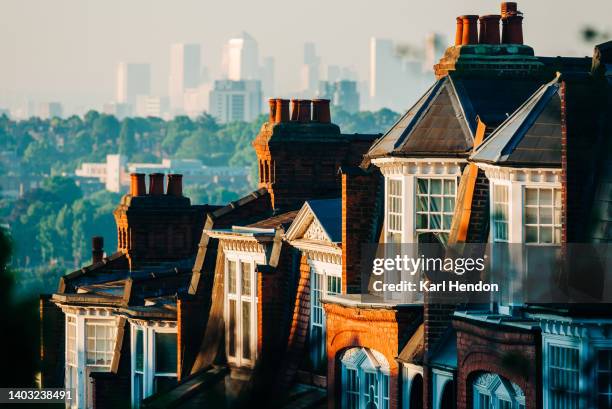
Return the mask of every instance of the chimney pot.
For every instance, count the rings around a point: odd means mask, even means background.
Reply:
[[[164,195],[164,173],[153,173],[149,175],[149,195]]]
[[[501,5],[501,13],[502,17],[506,17],[510,15],[515,15],[519,13],[518,11],[518,7],[516,2],[502,2]]]
[[[130,193],[132,197],[146,195],[145,174],[141,173],[130,173],[131,182]]]
[[[465,15],[461,17],[463,22],[462,35],[462,45],[478,44],[478,30],[477,23],[479,16],[477,15]]]
[[[167,195],[178,197],[183,197],[182,190],[182,182],[183,174],[168,174],[167,189]]]
[[[289,100],[285,99],[276,99],[276,106],[275,113],[276,117],[274,122],[277,123],[288,122],[289,120]]]
[[[508,15],[502,19],[502,44],[523,44],[523,36],[522,23],[523,17],[519,14],[515,14],[511,15]]]
[[[463,39],[463,20],[462,16],[460,16],[456,18],[456,29],[455,46],[459,46],[462,45]]]
[[[273,98],[269,98],[269,110],[270,108],[269,115],[269,123],[274,124],[276,121],[276,111],[277,99]]]
[[[311,120],[311,100],[305,99],[299,101],[298,110],[298,121],[302,123],[310,122]]]
[[[95,236],[93,237],[92,238],[92,264],[94,264],[102,261],[104,252],[103,250],[104,240],[102,236]]]
[[[481,16],[479,20],[480,21],[479,44],[500,44],[500,29],[499,24],[501,17],[500,15],[484,15],[486,16]]]
[[[298,121],[299,115],[300,100],[298,99],[291,99],[291,116],[290,120],[293,121]]]
[[[312,99],[313,107],[312,119],[314,122],[325,123],[331,123],[330,104],[330,99]]]

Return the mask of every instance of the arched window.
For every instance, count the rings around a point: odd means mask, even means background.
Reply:
[[[344,353],[341,359],[342,373],[342,407],[349,409],[389,409],[389,364],[385,357],[379,352],[365,348],[351,348]]]
[[[525,397],[521,388],[514,383],[496,374],[487,372],[477,376],[472,383],[473,393],[473,409],[525,409]]]

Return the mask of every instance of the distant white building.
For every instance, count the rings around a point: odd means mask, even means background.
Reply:
[[[143,117],[156,117],[163,118],[169,110],[169,103],[167,97],[151,96],[138,96],[136,103],[136,108],[135,112],[136,116]]]
[[[319,82],[320,66],[320,58],[316,53],[315,44],[309,42],[304,44],[303,63],[301,70],[301,87],[305,96],[311,97],[316,94]]]
[[[170,69],[168,94],[170,99],[170,106],[173,111],[182,111],[184,106],[184,94],[187,89],[192,89],[197,88],[200,84],[200,76],[202,72],[201,63],[200,44],[190,44],[178,43],[171,46],[170,55]]]
[[[89,178],[95,178],[105,185],[105,190],[113,192],[118,192],[122,191],[122,186],[127,178],[125,170],[127,163],[127,159],[125,156],[117,154],[106,155],[106,163],[83,163],[75,172],[76,177]]]
[[[124,192],[130,184],[130,173],[163,173],[167,174],[176,173],[183,175],[185,185],[195,184],[218,183],[225,181],[233,182],[240,180],[248,180],[250,176],[249,167],[211,167],[203,165],[201,161],[196,159],[162,159],[161,163],[128,163],[125,156],[118,154],[107,155],[105,163],[83,163],[75,172],[76,178],[89,179],[94,179],[103,184],[106,190],[114,192]]]
[[[239,35],[229,39],[224,48],[223,57],[223,65],[224,73],[226,78],[233,81],[250,80],[254,80],[261,79],[260,70],[258,45],[254,38],[246,32],[239,33]]]
[[[211,115],[216,118],[218,122],[225,123],[235,121],[251,121],[257,118],[262,112],[262,97],[261,82],[257,80],[245,80],[241,81],[219,80],[215,82],[214,88],[210,93],[210,102],[209,107]]]
[[[121,62],[117,65],[116,88],[116,102],[120,104],[128,104],[133,105],[136,103],[137,97],[149,95],[151,91],[151,69],[150,64],[137,64]]]

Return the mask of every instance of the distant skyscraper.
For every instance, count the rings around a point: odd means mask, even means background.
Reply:
[[[178,43],[171,46],[170,57],[169,94],[171,110],[179,111],[183,109],[184,101],[184,93],[186,89],[196,88],[200,85],[201,65],[200,44],[190,44]]]
[[[304,43],[304,49],[303,64],[301,72],[302,90],[307,96],[312,96],[316,93],[319,82],[320,59],[316,54],[315,43]]]
[[[117,64],[116,91],[116,102],[122,104],[127,104],[134,105],[138,96],[150,94],[151,75],[150,64],[133,64],[131,63],[121,62]]]
[[[210,114],[214,117],[221,123],[225,123],[235,121],[251,121],[261,114],[262,108],[262,99],[261,82],[258,80],[245,80],[241,81],[223,80],[219,80],[215,82],[214,88],[210,93],[210,102],[209,104]]]
[[[319,82],[317,96],[320,98],[330,99],[332,106],[341,110],[351,113],[355,113],[359,111],[360,107],[360,95],[357,88],[357,81],[341,80],[336,82],[322,81]]]
[[[167,97],[151,96],[139,96],[137,99],[135,112],[137,116],[142,117],[158,117],[160,118],[165,117],[169,109],[168,105],[169,105]]]
[[[394,46],[392,41],[388,39],[371,38],[370,43],[370,89],[369,95],[372,105],[378,108],[389,103],[393,93],[393,88],[399,86],[396,82],[399,71],[398,62],[394,54]]]
[[[244,31],[237,36],[230,39],[224,47],[223,64],[224,73],[226,78],[233,81],[252,80],[261,79],[260,75],[259,56],[258,45],[254,38]]]

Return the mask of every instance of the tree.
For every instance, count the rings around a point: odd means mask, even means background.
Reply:
[[[125,118],[121,124],[121,129],[119,135],[119,153],[128,157],[130,157],[136,151],[135,130],[135,125],[133,120],[129,118]]]

